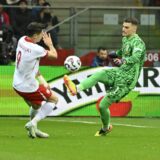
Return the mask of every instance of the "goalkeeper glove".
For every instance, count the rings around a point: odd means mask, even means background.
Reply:
[[[118,58],[118,57],[115,51],[110,51],[112,52],[109,52],[108,56],[111,58]]]
[[[114,62],[117,66],[121,66],[121,65],[126,63],[125,59],[119,59],[117,58],[113,60]]]

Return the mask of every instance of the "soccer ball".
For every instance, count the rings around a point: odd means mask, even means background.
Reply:
[[[64,64],[65,67],[68,71],[73,72],[78,71],[80,69],[81,65],[81,61],[79,57],[75,56],[69,56],[65,59]]]

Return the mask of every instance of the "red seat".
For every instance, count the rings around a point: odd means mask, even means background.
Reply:
[[[82,64],[82,66],[91,66],[91,64],[93,60],[93,59],[96,55],[96,52],[89,52],[89,53],[84,55],[80,57]]]

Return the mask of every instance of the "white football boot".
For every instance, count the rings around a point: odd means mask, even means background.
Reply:
[[[25,128],[28,132],[28,136],[31,138],[36,138],[36,133],[35,132],[36,128],[31,122],[27,122],[25,126]]]
[[[40,130],[36,128],[35,133],[37,137],[42,138],[48,138],[49,136],[50,135],[46,133],[41,131],[42,130]]]

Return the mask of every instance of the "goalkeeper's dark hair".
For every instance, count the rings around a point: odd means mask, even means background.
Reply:
[[[41,23],[36,22],[32,22],[27,26],[26,33],[28,36],[33,36],[34,34],[38,34],[42,32],[42,30],[46,28],[46,25]]]
[[[138,26],[139,22],[136,18],[132,17],[129,17],[123,20],[125,21],[122,22],[130,23],[134,25]]]

